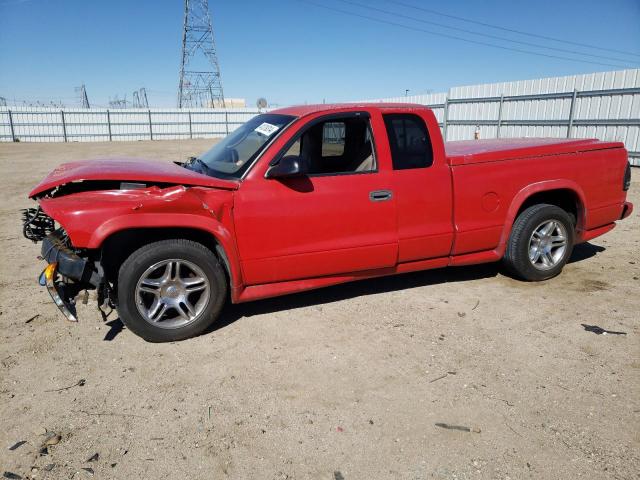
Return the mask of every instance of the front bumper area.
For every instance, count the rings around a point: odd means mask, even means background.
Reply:
[[[42,257],[48,264],[38,279],[40,285],[45,286],[55,304],[67,319],[74,322],[78,321],[75,298],[83,290],[99,288],[103,277],[95,269],[94,262],[80,256],[69,247],[63,231],[57,230],[43,238],[41,251]]]
[[[92,263],[86,259],[81,257],[74,252],[67,246],[62,231],[58,230],[43,238],[41,253],[44,260],[50,264],[57,263],[57,272],[63,276],[78,282],[89,283],[97,288],[100,278],[94,270]]]
[[[58,280],[57,263],[50,263],[41,274],[39,278],[39,283],[41,286],[45,286],[52,299],[61,312],[69,321],[76,322],[78,321],[75,305],[75,301],[67,296],[65,293],[64,283]]]

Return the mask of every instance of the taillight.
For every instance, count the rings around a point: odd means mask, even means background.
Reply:
[[[626,168],[623,180],[623,189],[624,191],[628,191],[630,187],[631,179],[631,171],[630,164],[628,161]]]

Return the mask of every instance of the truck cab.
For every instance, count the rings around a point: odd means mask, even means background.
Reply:
[[[266,154],[247,174],[235,202],[234,215],[240,255],[246,284],[252,285],[349,272],[394,267],[397,263],[449,256],[453,240],[451,172],[447,164],[437,121],[430,109],[400,106],[384,108],[347,108],[311,113],[275,142]],[[257,218],[255,211],[266,213]]]

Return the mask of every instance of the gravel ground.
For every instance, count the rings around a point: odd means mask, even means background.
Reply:
[[[79,306],[80,323],[66,323],[35,280],[43,267],[38,247],[22,238],[18,210],[30,205],[25,193],[58,163],[73,159],[124,155],[176,160],[205,150],[211,140],[78,144],[0,144],[1,185],[0,314],[0,469],[27,478],[48,478],[261,479],[498,479],[541,478],[638,479],[640,470],[640,327],[640,243],[638,214],[623,222],[611,233],[579,247],[561,277],[539,284],[520,283],[504,275],[498,265],[463,267],[366,281],[226,308],[222,320],[207,335],[174,344],[148,344],[124,329],[115,314],[104,323],[93,305]],[[633,183],[629,198],[640,206],[640,183]],[[597,334],[581,325],[596,326],[625,334]],[[45,455],[38,452],[50,432],[61,435],[51,439]],[[471,431],[443,428],[440,424],[466,427]]]

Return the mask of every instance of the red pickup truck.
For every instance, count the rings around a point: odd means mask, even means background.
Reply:
[[[377,103],[305,106],[280,109],[254,117],[199,157],[173,163],[125,159],[81,161],[61,165],[28,194],[40,204],[24,213],[24,236],[42,243],[42,255],[48,264],[40,279],[67,318],[76,321],[75,298],[84,290],[96,289],[100,308],[116,307],[121,319],[132,331],[150,342],[171,341],[197,335],[213,323],[228,298],[233,302],[243,302],[356,280],[419,270],[503,260],[513,275],[528,281],[545,280],[559,274],[576,244],[606,233],[632,212],[633,205],[625,200],[631,174],[624,144],[594,140],[531,139],[474,140],[444,143],[434,114],[425,106]]]

